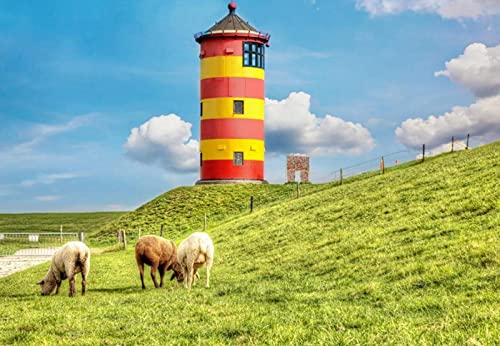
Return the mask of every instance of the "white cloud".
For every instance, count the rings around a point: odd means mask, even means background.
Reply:
[[[500,71],[500,46],[489,48],[481,44],[475,43],[466,48],[464,54],[446,64],[447,70],[437,72],[436,76],[446,75],[455,82],[471,89],[478,97],[475,103],[469,106],[456,106],[451,111],[439,116],[430,115],[427,119],[418,118],[405,120],[395,131],[398,140],[407,147],[417,149],[424,143],[428,148],[433,149],[450,142],[452,136],[458,139],[464,139],[468,133],[474,137],[475,144],[482,144],[500,139],[500,80],[498,75]]]
[[[396,130],[396,134],[398,141],[407,147],[415,149],[420,148],[424,143],[429,148],[435,148],[444,143],[449,143],[452,136],[463,139],[468,133],[475,137],[475,142],[482,143],[487,143],[495,140],[500,139],[500,95],[492,97],[480,99],[475,103],[467,107],[454,107],[452,111],[439,116],[430,115],[427,119],[418,118],[405,120]]]
[[[49,185],[61,180],[68,180],[78,178],[82,176],[80,174],[70,173],[56,173],[54,174],[43,175],[33,179],[25,180],[20,183],[20,185],[26,187],[30,187],[38,184],[42,184]]]
[[[446,63],[446,69],[435,73],[435,76],[446,76],[456,83],[470,89],[476,96],[481,97],[491,96],[500,94],[500,45],[490,48],[481,43],[475,43],[470,45],[465,49],[464,53],[457,58],[451,60]]]
[[[124,146],[127,156],[136,161],[147,164],[157,164],[169,171],[178,172],[197,172],[199,168],[199,142],[191,138],[192,135],[191,130],[192,124],[184,121],[178,116],[174,114],[153,117],[138,128],[133,128]]]
[[[321,156],[333,155],[341,153],[358,154],[371,150],[375,145],[370,133],[363,125],[353,123],[331,115],[320,118],[310,112],[310,95],[303,92],[292,92],[286,99],[279,101],[266,98],[265,106],[266,122],[266,146],[270,152],[279,153],[302,152],[310,155]]]
[[[36,200],[44,202],[51,202],[56,201],[62,198],[60,197],[62,196],[54,195],[44,195],[42,196],[38,196],[37,195]]]
[[[43,155],[34,155],[33,153],[38,146],[49,138],[59,134],[72,131],[88,124],[91,120],[95,118],[96,114],[92,113],[75,117],[71,120],[62,124],[55,124],[51,125],[45,124],[35,124],[28,132],[29,134],[28,139],[4,150],[0,150],[0,160],[5,162],[9,161],[18,162],[19,160],[26,159],[30,160],[34,157],[38,157],[43,158]]]
[[[444,18],[453,19],[459,19],[470,18],[475,19],[484,16],[490,16],[500,14],[500,1],[496,0],[356,0],[356,8],[362,9],[375,16],[390,14],[397,14],[406,11],[429,13],[434,13],[439,15]]]

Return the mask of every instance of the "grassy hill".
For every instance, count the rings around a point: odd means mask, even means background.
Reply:
[[[170,281],[165,289],[155,290],[148,279],[146,291],[142,291],[132,249],[93,256],[88,295],[84,298],[40,297],[34,284],[45,272],[48,265],[42,265],[0,280],[0,302],[3,308],[0,344],[161,344],[383,344],[404,345],[408,344],[493,345],[500,339],[499,259],[500,203],[499,199],[500,141],[477,149],[439,156],[425,162],[340,186],[326,185],[302,198],[271,202],[252,213],[221,219],[219,226],[208,229],[216,248],[210,290],[199,285],[189,292]],[[178,241],[191,231],[186,227],[171,237]],[[131,213],[121,218],[136,222],[147,219]],[[186,225],[195,224],[185,212]],[[62,291],[66,296],[68,285],[65,281]]]
[[[207,227],[211,229],[213,227],[250,212],[250,198],[254,196],[254,210],[258,210],[281,201],[289,200],[297,197],[296,185],[292,184],[276,185],[207,185],[188,187],[180,187],[163,194],[142,206],[135,211],[123,215],[118,219],[105,225],[97,232],[91,235],[93,241],[104,243],[115,241],[117,229],[125,229],[130,239],[135,240],[140,229],[142,234],[159,234],[162,224],[165,237],[174,239],[184,234],[202,230],[206,213],[207,217]],[[305,195],[329,187],[329,184],[316,185],[303,183],[300,187],[300,194]]]
[[[94,232],[110,222],[126,213],[124,212],[96,212],[94,213],[42,213],[20,214],[0,214],[0,232],[59,232],[61,224],[65,232]]]

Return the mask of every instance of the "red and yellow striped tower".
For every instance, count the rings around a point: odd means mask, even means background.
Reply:
[[[196,34],[195,39],[200,45],[200,92],[201,96],[200,113],[201,120],[200,143],[200,151],[201,179],[196,184],[248,182],[260,183],[264,182],[264,156],[265,152],[264,139],[264,82],[265,52],[270,36],[255,29],[236,14],[236,4],[232,2],[228,5],[229,14],[205,32]]]

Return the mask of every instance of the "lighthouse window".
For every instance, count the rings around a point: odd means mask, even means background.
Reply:
[[[240,100],[234,100],[233,103],[233,113],[236,114],[244,114],[244,101]]]
[[[263,45],[258,43],[252,42],[244,42],[243,47],[243,66],[255,67],[260,68],[264,68],[264,56],[265,50]]]
[[[204,116],[203,115],[203,104],[204,103],[200,102],[200,117]]]
[[[233,164],[236,166],[243,166],[244,162],[243,152],[234,152],[233,159]]]
[[[203,164],[203,160],[202,156],[203,156],[201,152],[200,155],[200,168]]]

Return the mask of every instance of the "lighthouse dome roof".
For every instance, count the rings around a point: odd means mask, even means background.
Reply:
[[[229,14],[227,15],[206,31],[195,34],[195,38],[198,43],[210,37],[225,36],[236,36],[253,37],[261,40],[265,43],[269,42],[270,35],[259,31],[253,26],[236,14],[236,2],[232,2],[228,4]]]

